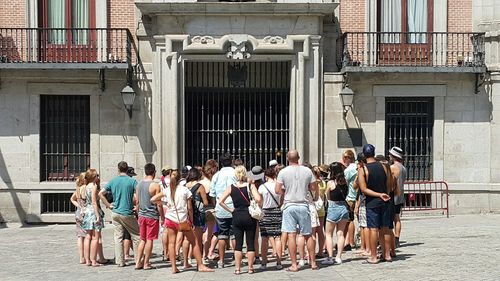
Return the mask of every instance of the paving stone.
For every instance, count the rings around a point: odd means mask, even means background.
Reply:
[[[500,275],[500,267],[497,262],[500,257],[500,223],[500,215],[463,215],[447,219],[442,217],[406,218],[403,222],[403,232],[397,258],[394,262],[375,265],[362,264],[363,259],[355,256],[350,252],[344,253],[344,264],[322,267],[318,272],[305,269],[295,273],[273,270],[274,263],[268,264],[269,270],[251,275],[246,274],[246,267],[243,267],[243,275],[233,276],[234,266],[229,266],[223,269],[216,269],[216,273],[199,273],[193,270],[188,270],[176,275],[171,275],[170,267],[161,261],[161,244],[157,241],[154,247],[155,257],[151,260],[159,269],[148,271],[135,271],[133,265],[122,268],[112,265],[93,268],[78,264],[74,225],[23,226],[12,224],[0,227],[1,280],[90,280],[90,278],[104,280],[175,280],[273,280],[404,280],[497,280]],[[104,251],[107,258],[113,258],[113,225],[106,225],[103,235],[104,241]]]

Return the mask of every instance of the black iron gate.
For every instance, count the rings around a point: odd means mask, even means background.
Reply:
[[[227,152],[243,161],[247,167],[258,165],[266,167],[269,160],[276,159],[281,163],[285,163],[285,154],[288,149],[289,137],[289,104],[290,82],[290,62],[255,62],[235,63],[213,62],[186,62],[185,72],[185,163],[192,165],[201,165],[208,159],[217,159],[222,154]]]
[[[433,136],[434,112],[434,99],[423,97],[396,97],[394,98],[386,98],[386,130],[385,145],[387,152],[391,147],[396,146],[401,147],[405,153],[405,165],[408,171],[408,181],[427,181],[432,179],[432,159]]]

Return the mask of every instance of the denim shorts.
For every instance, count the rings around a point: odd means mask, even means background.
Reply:
[[[385,206],[376,206],[378,207],[366,208],[367,226],[367,228],[379,228],[383,227],[383,219],[385,208]]]
[[[393,224],[395,213],[395,207],[392,201],[390,201],[385,204],[385,206],[382,222],[382,227],[388,227],[389,229],[393,229],[394,227],[394,222]]]
[[[301,235],[309,235],[312,233],[311,218],[309,208],[307,204],[301,205],[287,205],[283,211],[282,228],[282,232],[289,233],[293,233],[297,232]]]
[[[328,209],[327,216],[326,220],[333,223],[337,223],[344,220],[348,220],[349,218],[349,213],[347,205],[348,204],[344,201],[330,201],[329,199],[328,204]]]
[[[233,237],[232,224],[232,218],[216,218],[218,230],[217,238],[220,240],[227,240]]]

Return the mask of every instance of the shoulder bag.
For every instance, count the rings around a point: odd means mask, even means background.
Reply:
[[[266,183],[263,184],[263,185],[266,189],[272,198],[273,200],[276,204],[279,209],[280,205],[274,196],[266,185]]]
[[[249,204],[248,208],[250,216],[255,219],[261,221],[264,215],[262,210],[258,205],[256,201],[252,198],[250,189],[248,188],[248,184],[247,186],[247,191],[250,197],[250,200],[246,197],[240,189],[239,187],[236,187],[242,196]]]

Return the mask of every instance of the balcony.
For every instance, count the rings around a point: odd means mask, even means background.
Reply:
[[[129,29],[96,28],[92,29],[74,28],[70,29],[58,28],[0,28],[0,69],[21,69],[25,68],[34,69],[127,69],[135,58],[132,52],[133,42]]]
[[[342,73],[351,72],[453,72],[482,73],[486,71],[484,51],[484,33],[451,33],[439,32],[421,33],[379,32],[347,32],[342,35],[342,43],[340,59]]]

